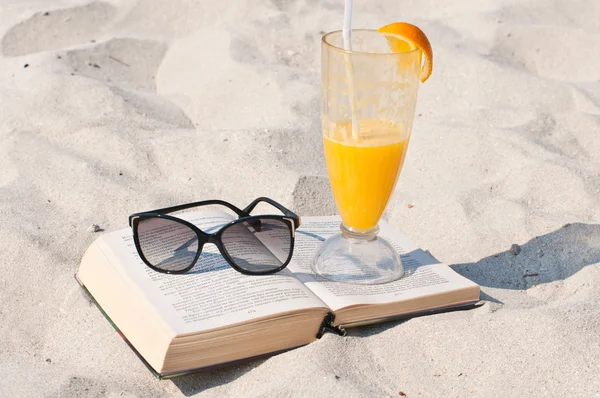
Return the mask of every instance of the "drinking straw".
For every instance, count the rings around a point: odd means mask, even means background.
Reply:
[[[348,84],[349,96],[351,111],[351,121],[352,137],[354,141],[358,141],[360,128],[359,123],[358,105],[354,86],[353,67],[350,53],[345,53],[344,56]],[[353,0],[345,0],[344,16],[342,32],[344,49],[348,51],[352,51],[351,34],[352,12],[353,4]]]
[[[345,50],[351,50],[351,34],[352,14],[353,0],[345,0],[343,27],[342,31],[343,33],[343,41]]]

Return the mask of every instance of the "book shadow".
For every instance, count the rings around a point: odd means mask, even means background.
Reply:
[[[535,237],[521,246],[513,245],[509,250],[488,256],[474,263],[467,263],[452,265],[453,270],[484,287],[507,289],[524,290],[537,285],[566,279],[587,266],[600,262],[600,224],[569,223],[560,228],[547,234]]]
[[[201,393],[208,390],[231,382],[235,380],[260,365],[267,360],[267,356],[243,360],[235,364],[224,364],[192,374],[176,377],[170,380],[180,390],[183,395],[190,396]]]

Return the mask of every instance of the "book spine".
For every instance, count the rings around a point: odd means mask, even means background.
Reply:
[[[338,326],[334,326],[333,323],[335,316],[332,312],[329,312],[323,320],[316,336],[319,340],[323,336],[325,332],[328,332],[336,334],[340,336],[345,336],[347,331],[343,328]]]

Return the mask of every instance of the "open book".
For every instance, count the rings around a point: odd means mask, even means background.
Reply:
[[[310,266],[312,258],[318,247],[326,238],[339,232],[340,217],[306,217],[297,231],[293,258],[287,268],[278,274],[266,276],[246,276],[231,268],[212,245],[205,246],[198,262],[190,273],[177,275],[159,273],[144,265],[136,252],[130,228],[106,234],[98,238],[85,253],[76,277],[110,321],[154,373],[160,377],[171,377],[215,365],[290,349],[310,343],[318,338],[327,330],[343,335],[347,327],[445,310],[471,306],[479,301],[479,286],[458,274],[395,232],[384,222],[380,223],[380,235],[386,237],[401,255],[406,276],[396,282],[380,285],[349,285],[329,281],[313,273]],[[233,220],[233,216],[224,213],[204,210],[177,215],[207,232]]]

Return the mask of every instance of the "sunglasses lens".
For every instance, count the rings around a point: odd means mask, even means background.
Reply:
[[[156,268],[166,271],[181,271],[187,269],[193,262],[198,252],[198,238],[195,232],[185,224],[164,218],[152,217],[140,221],[137,228],[137,234],[141,251],[146,260]]]
[[[259,218],[232,224],[223,231],[221,238],[225,250],[237,266],[251,273],[263,273],[276,270],[288,262],[292,253],[292,228],[290,222],[285,220],[266,218]]]

